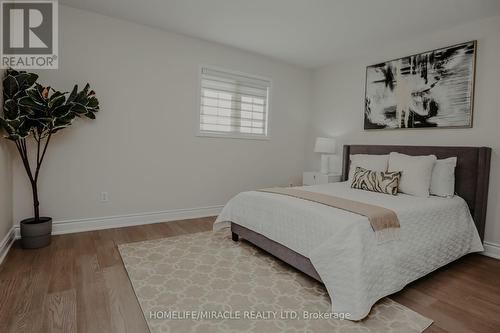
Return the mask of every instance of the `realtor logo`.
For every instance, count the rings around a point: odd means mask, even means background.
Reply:
[[[30,69],[54,69],[58,68],[58,5],[57,0],[23,1],[12,1],[2,0],[1,5],[2,30],[1,37],[1,68]]]

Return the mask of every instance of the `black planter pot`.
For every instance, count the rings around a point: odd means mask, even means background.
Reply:
[[[41,248],[49,245],[51,241],[52,225],[52,218],[48,217],[40,217],[39,222],[35,222],[34,218],[25,219],[20,222],[21,238],[21,243],[23,248],[28,249],[32,249]]]

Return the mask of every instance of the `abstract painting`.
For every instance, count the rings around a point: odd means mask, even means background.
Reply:
[[[476,41],[472,41],[461,44],[443,48],[381,63],[367,67],[366,74],[364,124],[364,129],[432,128],[459,127],[472,127],[474,85],[476,46]]]

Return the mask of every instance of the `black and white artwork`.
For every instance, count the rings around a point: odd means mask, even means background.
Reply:
[[[366,67],[366,78],[364,129],[373,129],[468,127],[472,127],[476,42],[472,41],[465,43],[435,50],[381,63]]]

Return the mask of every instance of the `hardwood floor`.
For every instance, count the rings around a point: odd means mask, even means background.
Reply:
[[[37,250],[24,250],[16,243],[0,268],[0,332],[107,332],[149,332],[116,246],[120,244],[210,230],[214,218],[197,219],[55,236],[50,247]],[[469,255],[412,284],[390,298],[436,321],[425,333],[500,332],[500,261],[478,255]]]

